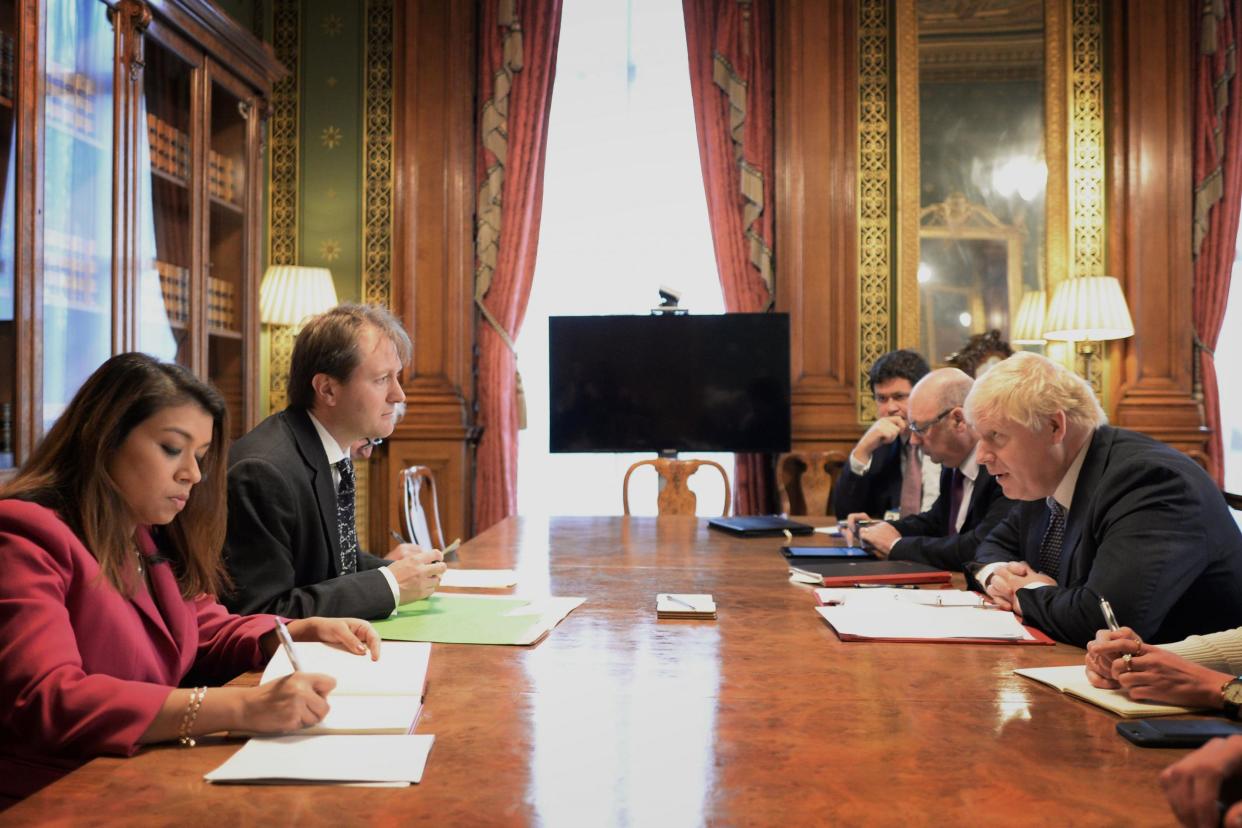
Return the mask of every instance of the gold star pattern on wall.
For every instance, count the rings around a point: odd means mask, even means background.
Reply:
[[[338,194],[335,188],[329,187],[325,194],[326,198],[330,200],[335,200]]]
[[[322,258],[325,262],[332,262],[339,258],[341,254],[341,246],[338,240],[328,239],[319,244],[319,251]]]
[[[323,146],[330,150],[336,148],[341,142],[343,135],[342,130],[335,126],[329,126],[321,131],[321,142]]]
[[[321,26],[323,33],[329,37],[335,37],[343,32],[344,22],[340,16],[333,14],[329,14],[323,20]]]
[[[335,76],[329,76],[326,80],[326,84],[330,89],[335,88],[338,82]]]

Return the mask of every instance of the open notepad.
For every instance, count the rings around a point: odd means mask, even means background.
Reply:
[[[296,735],[252,739],[219,767],[205,775],[205,779],[214,783],[288,783],[405,785],[420,782],[435,737],[430,735],[375,735],[329,736]]]
[[[307,734],[406,734],[413,730],[421,710],[430,654],[430,644],[413,642],[384,642],[379,661],[372,661],[369,655],[356,655],[318,643],[297,643],[296,650],[303,672],[329,674],[338,681],[328,698],[330,710],[320,723],[301,732]],[[294,671],[283,647],[272,658],[262,676],[261,685],[276,680]]]
[[[1044,684],[1108,710],[1124,718],[1148,717],[1195,713],[1200,709],[1167,704],[1158,704],[1132,700],[1119,691],[1093,687],[1087,679],[1084,666],[1079,664],[1065,666],[1015,669],[1013,673]]]

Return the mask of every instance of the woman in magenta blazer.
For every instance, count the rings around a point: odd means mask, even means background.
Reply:
[[[145,743],[176,740],[191,748],[197,735],[220,731],[287,732],[318,722],[326,714],[332,678],[302,672],[260,687],[210,687],[263,664],[278,646],[273,616],[231,616],[213,597],[225,586],[221,555],[225,526],[226,407],[217,392],[184,369],[140,354],[122,354],[107,361],[88,379],[16,477],[0,494],[0,749],[0,807],[51,782],[85,760],[102,754],[131,755]],[[360,653],[378,654],[378,635],[362,620],[311,618],[287,624],[294,639],[323,641]]]

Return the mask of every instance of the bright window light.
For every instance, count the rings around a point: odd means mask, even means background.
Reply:
[[[653,454],[549,454],[548,449],[548,380],[547,317],[554,315],[643,314],[659,304],[658,287],[665,284],[682,292],[681,306],[696,314],[723,313],[723,301],[711,242],[692,106],[681,3],[634,0],[566,0],[564,8],[550,121],[538,257],[530,303],[517,345],[528,409],[528,428],[519,434],[518,507],[522,514],[621,514],[623,475],[631,463]],[[644,467],[631,478],[631,509],[636,514],[656,514],[656,474]],[[722,481],[701,473],[690,479],[702,514],[719,513],[724,498]],[[714,459],[732,472],[732,456],[727,454],[686,454]]]

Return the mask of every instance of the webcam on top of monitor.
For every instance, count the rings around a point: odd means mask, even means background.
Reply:
[[[660,305],[650,310],[654,314],[687,314],[688,310],[677,306],[681,298],[681,292],[670,287],[661,285],[658,290],[661,301]]]

